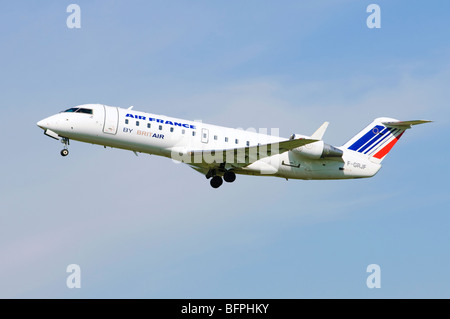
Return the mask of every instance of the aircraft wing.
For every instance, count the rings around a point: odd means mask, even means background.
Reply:
[[[189,164],[198,165],[217,166],[217,164],[226,163],[236,167],[245,167],[260,159],[282,153],[307,144],[319,141],[315,139],[309,139],[301,138],[299,139],[292,139],[268,144],[246,147],[229,149],[211,150],[197,150],[186,152],[189,156],[185,159],[191,160]]]

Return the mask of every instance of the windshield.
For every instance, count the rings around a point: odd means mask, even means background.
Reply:
[[[92,109],[82,108],[70,108],[62,112],[67,113],[78,113],[93,114],[93,110]]]
[[[72,108],[68,109],[62,112],[69,112],[67,113],[74,112],[75,112],[79,109],[77,108]]]

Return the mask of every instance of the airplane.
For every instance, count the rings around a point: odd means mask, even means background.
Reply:
[[[382,117],[376,119],[342,146],[336,147],[326,143],[322,139],[329,123],[325,122],[310,136],[293,133],[289,138],[282,138],[275,134],[230,128],[166,116],[136,111],[131,106],[127,109],[99,104],[85,104],[69,108],[36,123],[47,136],[60,141],[65,145],[60,154],[65,157],[69,154],[68,148],[70,140],[74,140],[103,146],[133,151],[135,155],[142,153],[163,156],[188,165],[205,176],[213,188],[221,187],[223,180],[229,183],[235,182],[236,174],[262,176],[273,176],[287,179],[324,180],[368,178],[373,176],[381,169],[381,163],[406,130],[415,125],[432,122],[427,120],[400,121],[392,118]]]

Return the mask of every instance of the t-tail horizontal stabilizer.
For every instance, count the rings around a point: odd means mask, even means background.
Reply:
[[[397,127],[405,129],[411,128],[414,125],[429,123],[433,121],[423,120],[413,120],[411,121],[406,121],[388,122],[382,122],[385,126],[392,127]]]

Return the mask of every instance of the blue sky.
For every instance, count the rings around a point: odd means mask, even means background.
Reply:
[[[449,160],[450,49],[447,1],[322,1],[80,1],[81,29],[67,29],[67,1],[21,1],[3,5],[0,14],[1,107],[3,122],[0,192],[0,298],[450,298],[450,275],[448,194]],[[383,163],[381,171],[372,179],[341,181],[302,181],[238,176],[236,182],[212,190],[207,180],[189,167],[175,164],[170,160],[75,142],[70,144],[70,157],[60,157],[61,144],[43,135],[36,122],[63,109],[85,103],[100,103],[189,119],[232,127],[279,128],[283,137],[292,133],[311,134],[326,120],[331,123],[323,140],[339,147],[378,116],[406,119],[427,119],[436,121],[407,132]],[[81,268],[81,289],[66,288],[66,266],[77,263]],[[381,29],[368,29],[366,7],[373,2],[381,7]],[[366,266],[377,263],[381,268],[381,289],[368,289]]]

